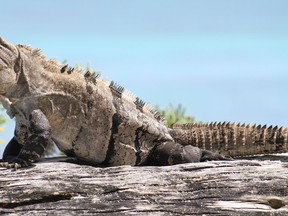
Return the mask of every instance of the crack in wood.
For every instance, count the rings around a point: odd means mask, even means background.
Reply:
[[[51,202],[55,202],[63,200],[70,200],[74,195],[74,193],[61,193],[59,194],[53,194],[41,197],[38,199],[32,199],[30,200],[17,202],[17,201],[9,203],[0,203],[0,207],[3,208],[8,209],[12,209],[20,206],[24,206],[37,204]]]

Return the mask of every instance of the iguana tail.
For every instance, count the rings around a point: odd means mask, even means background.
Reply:
[[[184,145],[192,145],[197,147],[224,155],[228,155],[232,157],[242,157],[261,154],[282,153],[288,151],[288,128],[280,128],[271,126],[267,128],[266,126],[257,125],[252,126],[243,124],[243,125],[232,123],[227,123],[198,124],[193,124],[175,125],[170,128],[170,134],[176,140],[174,141]]]

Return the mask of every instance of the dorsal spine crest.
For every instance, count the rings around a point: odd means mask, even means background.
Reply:
[[[145,102],[138,97],[137,96],[134,102],[137,108],[141,110],[142,110],[145,104]]]
[[[92,83],[96,85],[97,80],[100,76],[100,74],[95,72],[90,72],[88,69],[84,75],[85,80]]]
[[[124,92],[124,88],[113,81],[111,81],[109,85],[109,86],[113,93],[117,95],[119,97],[121,97],[123,92]]]

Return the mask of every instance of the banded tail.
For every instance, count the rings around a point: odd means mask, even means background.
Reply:
[[[267,126],[255,125],[252,126],[243,124],[243,125],[232,123],[227,123],[198,124],[193,124],[175,125],[171,127],[170,135],[175,139],[175,141],[183,145],[188,145],[190,144],[197,147],[224,155],[228,155],[232,157],[242,157],[262,154],[283,153],[288,151],[288,128],[279,127],[277,126],[273,127],[271,126],[267,128]]]

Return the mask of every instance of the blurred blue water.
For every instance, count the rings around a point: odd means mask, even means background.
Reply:
[[[33,47],[41,48],[48,58],[55,58],[61,61],[68,60],[69,64],[90,64],[93,69],[100,70],[105,77],[122,85],[144,100],[163,108],[170,103],[175,104],[182,103],[189,113],[202,121],[232,121],[282,125],[287,126],[288,58],[288,0],[257,0],[253,1],[219,0],[205,0],[201,1],[185,0],[174,1],[170,0],[120,1],[101,1],[97,0],[81,2],[72,0],[54,1],[38,1],[34,0],[20,1],[12,0],[1,3],[0,20],[10,20],[0,24],[1,36],[13,43],[29,44]],[[5,127],[5,133],[0,133],[0,138],[8,142],[13,134],[13,124],[11,120]],[[10,16],[13,10],[15,16]],[[3,145],[0,145],[0,155]]]

